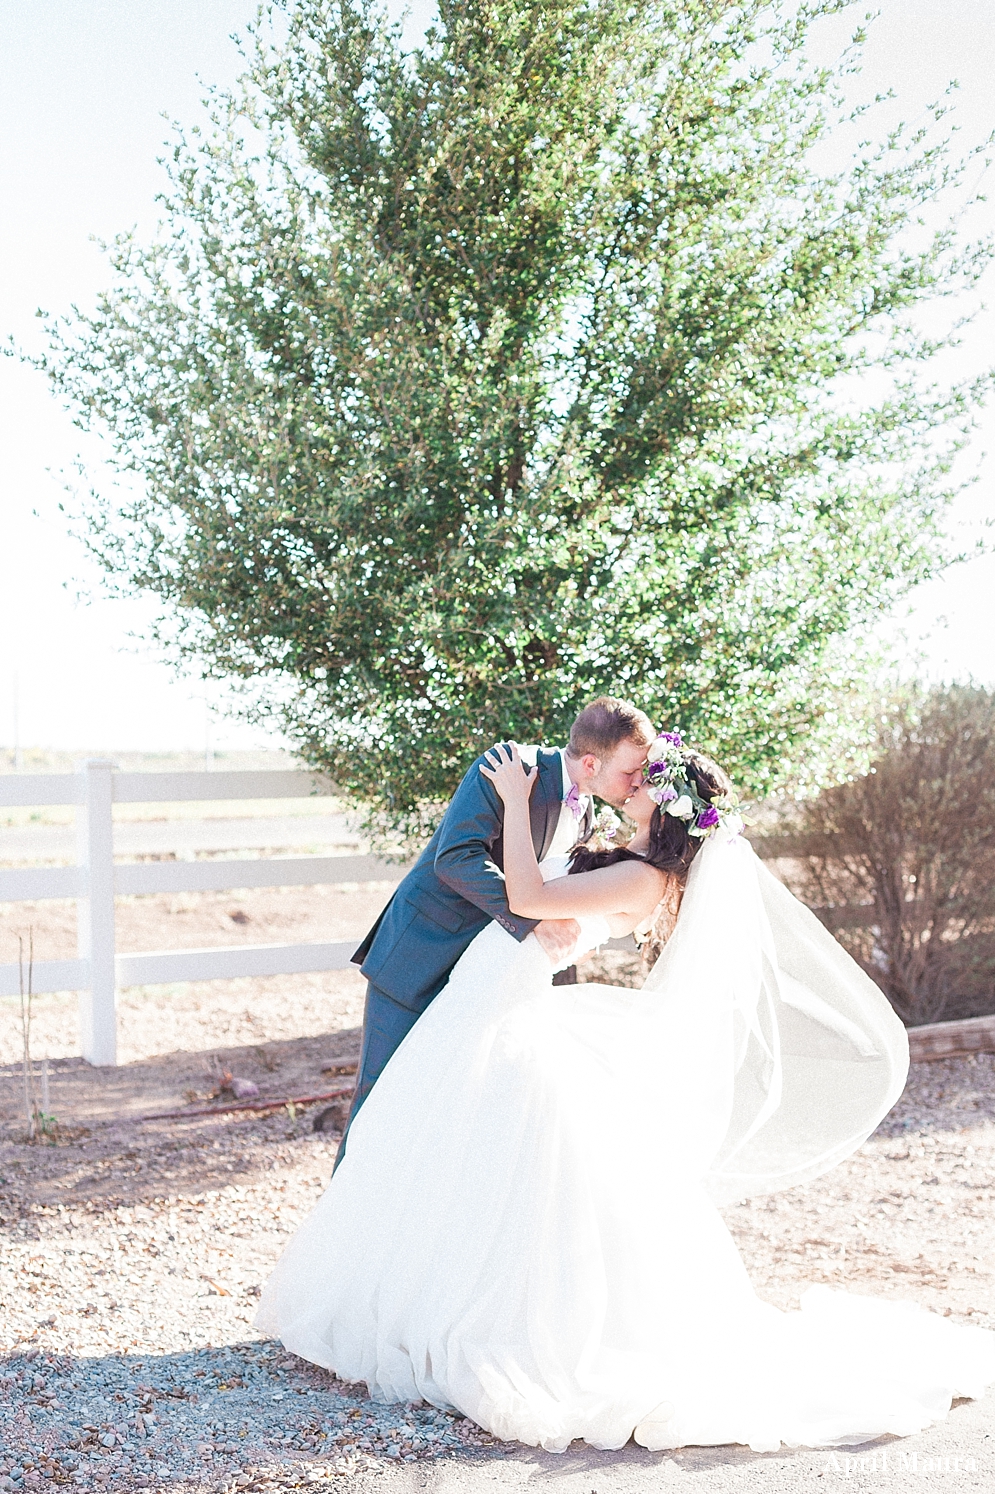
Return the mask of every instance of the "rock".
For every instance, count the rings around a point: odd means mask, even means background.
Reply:
[[[259,1086],[253,1081],[245,1078],[233,1077],[230,1082],[229,1088],[236,1099],[249,1099],[258,1097],[260,1093]]]
[[[348,1117],[351,1102],[346,1097],[333,1103],[318,1113],[313,1122],[313,1131],[319,1133],[342,1134]]]

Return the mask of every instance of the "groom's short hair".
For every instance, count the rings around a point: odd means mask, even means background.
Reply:
[[[600,759],[609,758],[623,741],[630,740],[648,746],[654,739],[656,734],[649,719],[645,713],[628,701],[605,695],[597,698],[584,707],[573,724],[567,749],[570,756],[577,758],[590,754]]]

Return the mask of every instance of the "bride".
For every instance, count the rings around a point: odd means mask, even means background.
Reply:
[[[494,749],[485,768],[505,803],[504,855],[509,907],[523,917],[580,919],[584,948],[636,928],[683,891],[674,931],[641,991],[598,985],[552,986],[550,962],[532,935],[519,944],[495,921],[465,951],[445,988],[404,1039],[352,1126],[347,1155],[321,1200],[287,1247],[264,1290],[256,1322],[294,1352],[389,1401],[420,1399],[462,1412],[499,1437],[561,1451],[576,1437],[605,1450],[634,1439],[650,1449],[730,1443],[823,1447],[918,1431],[948,1412],[953,1396],[978,1397],[995,1377],[995,1334],[954,1325],[913,1305],[812,1286],[795,1312],[782,1312],[757,1298],[717,1206],[792,1186],[826,1172],[861,1145],[901,1093],[909,1064],[905,1031],[882,994],[819,923],[766,871],[740,833],[725,774],[670,733],[653,743],[642,786],[625,808],[638,830],[626,848],[588,845],[538,867],[527,821],[532,780],[514,750]]]

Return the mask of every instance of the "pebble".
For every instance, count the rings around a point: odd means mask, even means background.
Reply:
[[[357,1387],[344,1385],[283,1351],[281,1346],[259,1341],[192,1350],[167,1361],[119,1353],[83,1360],[64,1353],[44,1357],[46,1371],[68,1408],[56,1421],[45,1408],[23,1398],[28,1366],[22,1353],[6,1358],[7,1377],[0,1382],[0,1444],[8,1453],[7,1461],[0,1459],[0,1490],[8,1494],[59,1479],[80,1490],[146,1488],[152,1485],[195,1480],[199,1488],[235,1490],[254,1485],[262,1474],[293,1474],[310,1484],[372,1471],[387,1462],[413,1463],[460,1447],[468,1452],[493,1442],[467,1419],[426,1406],[384,1406],[370,1402]],[[273,1404],[273,1379],[283,1383],[286,1405]],[[234,1385],[219,1404],[210,1382]],[[149,1428],[147,1452],[133,1434],[141,1423]],[[26,1406],[27,1421],[16,1414],[20,1405]],[[156,1406],[154,1417],[140,1407]]]

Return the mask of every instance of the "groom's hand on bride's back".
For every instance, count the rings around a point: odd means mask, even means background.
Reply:
[[[554,967],[568,964],[580,935],[580,925],[575,918],[565,919],[544,919],[537,924],[534,930],[535,937],[549,958]]]

